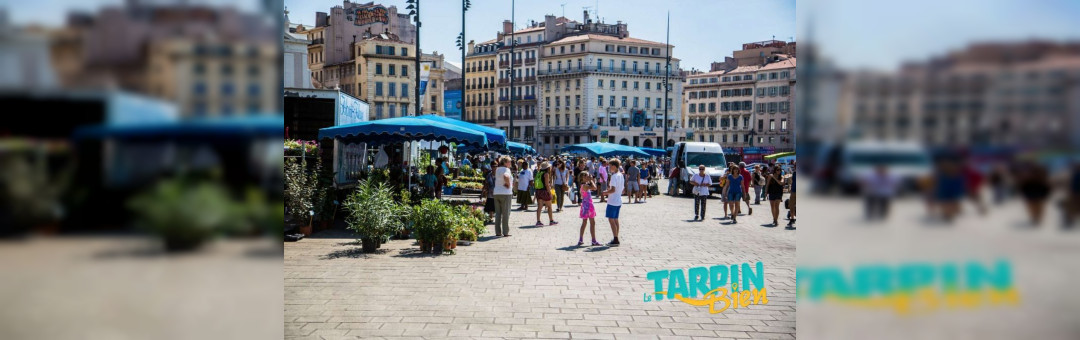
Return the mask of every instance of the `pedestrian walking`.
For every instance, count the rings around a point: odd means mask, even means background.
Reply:
[[[765,185],[765,177],[762,173],[763,170],[761,165],[755,165],[751,178],[753,185],[754,189],[754,193],[755,205],[759,205],[763,194],[764,193],[763,188]]]
[[[934,179],[934,202],[939,208],[942,219],[946,222],[952,222],[959,212],[960,207],[959,205],[966,191],[964,178],[958,165],[953,161],[944,160],[939,164],[937,173]]]
[[[556,193],[555,197],[556,207],[557,208],[556,212],[561,212],[563,209],[565,196],[568,192],[570,171],[563,160],[557,160],[554,172],[554,188]]]
[[[596,239],[595,221],[596,211],[591,196],[591,192],[597,189],[592,177],[587,171],[582,171],[578,173],[576,182],[581,184],[579,191],[583,197],[579,206],[579,217],[583,220],[579,232],[579,239],[577,246],[583,246],[583,237],[587,223],[590,227],[590,234],[592,238],[591,246],[600,246]]]
[[[485,200],[484,205],[484,211],[488,217],[488,219],[485,223],[492,221],[495,213],[495,199],[494,195],[496,183],[495,176],[495,171],[491,170],[483,170],[484,178],[484,184],[482,190],[482,196]],[[497,169],[498,165],[494,160],[491,164],[487,164],[489,169]]]
[[[1008,172],[1003,164],[996,164],[990,172],[989,181],[993,194],[993,200],[996,205],[999,205],[1003,203],[1008,193],[1007,176]]]
[[[962,170],[962,176],[964,177],[966,193],[968,197],[976,208],[980,215],[986,215],[986,208],[981,198],[983,179],[984,175],[968,163],[964,163]]]
[[[1019,185],[1019,191],[1023,198],[1031,221],[1034,226],[1040,226],[1046,201],[1050,194],[1051,188],[1046,170],[1042,166],[1035,164],[1031,164],[1022,176]]]
[[[692,192],[694,196],[694,205],[695,221],[699,220],[705,220],[706,205],[709,194],[709,188],[712,184],[711,176],[706,174],[706,167],[700,164],[698,168],[699,172],[693,175],[690,180],[693,187]]]
[[[537,206],[536,213],[536,226],[541,227],[545,225],[541,222],[542,209],[546,208],[549,219],[549,225],[554,225],[559,224],[553,218],[552,204],[553,178],[552,168],[549,162],[543,161],[538,164],[538,169],[534,181],[534,187],[536,191]]]
[[[640,184],[641,172],[636,166],[636,161],[630,160],[626,167],[626,188],[629,199],[634,203],[639,203],[637,199],[637,195],[640,189]]]
[[[532,198],[529,191],[533,185],[533,172],[529,169],[528,165],[524,160],[520,160],[518,165],[519,169],[518,175],[517,198],[517,202],[519,206],[518,210],[523,211],[527,211],[528,206],[532,203]]]
[[[774,165],[770,170],[766,170],[766,186],[765,190],[768,197],[773,219],[772,226],[778,226],[778,221],[780,210],[780,204],[783,198],[783,189],[784,185],[781,176],[781,171],[778,166]]]
[[[889,173],[887,167],[883,164],[877,164],[873,172],[862,179],[862,191],[864,195],[866,220],[870,221],[886,219],[889,211],[889,207],[892,199],[895,195],[899,182],[897,178]]]
[[[796,182],[797,174],[795,161],[792,161],[791,164],[792,165],[790,177],[789,190],[789,198],[787,203],[789,211],[789,221],[786,229],[795,229],[794,225],[796,220]]]
[[[597,179],[600,186],[600,193],[607,192],[609,179],[608,172],[608,160],[602,157],[599,160],[597,172],[598,174]],[[600,195],[600,202],[602,203],[606,202],[606,195]]]
[[[731,206],[731,224],[737,224],[737,214],[740,203],[742,201],[743,191],[743,183],[744,177],[737,166],[733,165],[729,169],[727,180],[728,188],[725,194],[727,196],[727,200]]]
[[[1071,173],[1069,175],[1067,193],[1065,204],[1065,213],[1064,226],[1067,230],[1073,228],[1077,216],[1080,215],[1080,161],[1072,165]]]
[[[617,159],[612,159],[609,163],[608,167],[609,177],[609,182],[608,189],[603,193],[607,198],[607,204],[605,216],[608,220],[612,230],[613,239],[607,246],[620,246],[618,235],[620,226],[619,221],[619,217],[622,203],[621,194],[623,192],[626,180],[620,169],[620,161]]]
[[[749,189],[751,185],[751,175],[749,171],[745,162],[740,162],[738,169],[743,179],[742,182],[742,199],[745,203],[748,209],[747,215],[752,215],[753,211],[751,206],[750,201]],[[741,207],[739,202],[735,202],[737,207]],[[737,209],[737,211],[741,212],[741,209]]]
[[[510,169],[511,163],[511,157],[503,156],[498,159],[498,167],[494,170],[495,174],[494,177],[495,181],[494,185],[495,213],[495,228],[496,236],[510,236],[509,231],[509,221],[513,192],[513,176]]]

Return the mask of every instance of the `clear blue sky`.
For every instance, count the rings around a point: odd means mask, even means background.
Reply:
[[[590,16],[595,17],[599,6],[599,14],[608,24],[621,20],[627,24],[632,37],[663,42],[665,38],[665,12],[671,10],[671,42],[675,47],[673,56],[682,59],[682,68],[694,67],[707,70],[710,63],[731,55],[733,50],[741,48],[742,43],[772,39],[785,40],[795,37],[795,0],[718,1],[710,0],[685,1],[601,0],[518,0],[516,6],[516,19],[519,27],[523,27],[531,20],[542,21],[545,14],[562,15],[563,7],[559,5],[565,3],[565,16],[581,22],[583,6],[591,6]],[[437,51],[445,55],[448,61],[458,65],[461,58],[454,41],[461,29],[460,0],[422,0],[421,46],[426,52]],[[495,38],[495,32],[500,31],[503,19],[510,19],[512,3],[508,0],[472,0],[472,8],[467,14],[466,32],[468,40],[483,41]],[[341,5],[343,1],[315,0],[284,0],[292,21],[309,25],[314,23],[316,11],[328,12],[332,6]],[[396,5],[400,12],[405,12],[405,0],[375,1],[387,6]]]
[[[1020,41],[1035,38],[1063,41],[1080,39],[1080,0],[1001,1],[969,0],[919,0],[901,1],[829,0],[799,1],[798,11],[799,33],[803,43],[814,41],[824,55],[843,68],[891,70],[905,61],[923,61],[931,57],[942,55],[951,50],[959,50],[974,42],[993,42]],[[812,38],[809,33],[811,21],[814,25]]]

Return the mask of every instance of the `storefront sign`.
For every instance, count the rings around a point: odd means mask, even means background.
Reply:
[[[372,24],[377,22],[387,24],[389,23],[389,11],[383,6],[380,5],[371,7],[357,9],[356,14],[355,25],[360,26]]]
[[[335,126],[345,125],[367,121],[369,109],[368,104],[362,101],[339,91],[335,103]]]
[[[636,127],[640,127],[645,125],[645,116],[646,118],[644,111],[639,110],[632,112],[632,126]]]

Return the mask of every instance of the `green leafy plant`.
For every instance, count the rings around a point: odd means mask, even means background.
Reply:
[[[418,240],[432,244],[441,245],[445,240],[451,236],[454,231],[454,212],[451,207],[438,200],[430,199],[426,199],[412,209],[411,219],[414,223],[414,231]]]
[[[176,251],[195,249],[214,236],[237,229],[245,223],[245,209],[231,198],[221,184],[203,181],[192,183],[184,179],[164,180],[149,190],[133,197],[127,203],[128,208],[134,213],[136,226],[163,238],[167,250]]]
[[[38,155],[36,151],[24,154],[14,153],[0,159],[0,202],[7,202],[17,225],[30,226],[58,221],[62,216],[62,196],[70,184],[75,169],[73,165],[68,164],[59,172],[49,171],[48,158],[42,154]]]
[[[284,193],[286,209],[291,220],[302,225],[306,225],[310,222],[311,213],[314,207],[314,200],[317,192],[318,170],[319,166],[316,164],[316,171],[307,171],[306,159],[300,158],[299,162],[296,158],[291,158],[286,161],[284,175],[285,173],[285,188]]]
[[[373,252],[376,244],[385,237],[400,229],[403,221],[402,217],[406,212],[406,208],[396,202],[389,187],[384,183],[374,182],[366,180],[358,183],[356,190],[348,196],[343,206],[347,214],[346,220],[349,228],[360,236],[363,243],[365,252]]]

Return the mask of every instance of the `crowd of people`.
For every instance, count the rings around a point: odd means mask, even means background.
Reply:
[[[779,226],[780,208],[786,187],[790,187],[788,200],[787,229],[795,229],[795,206],[796,196],[795,183],[796,177],[793,173],[785,174],[783,169],[777,164],[765,165],[759,165],[749,168],[745,162],[736,163],[729,163],[725,172],[719,179],[719,183],[714,183],[711,177],[706,172],[706,166],[698,166],[698,172],[689,177],[694,199],[694,221],[705,220],[707,200],[711,193],[711,186],[718,185],[721,203],[724,210],[722,219],[730,220],[732,224],[738,223],[738,216],[742,214],[742,204],[746,205],[747,215],[752,215],[754,210],[749,201],[754,200],[753,205],[760,205],[763,199],[768,202],[772,216],[772,226]],[[750,187],[754,187],[754,193],[750,192]]]
[[[983,192],[989,190],[992,204],[1000,205],[1015,196],[1022,199],[1029,222],[1034,226],[1040,226],[1045,218],[1047,205],[1055,195],[1059,195],[1064,227],[1071,228],[1080,215],[1080,161],[1054,174],[1049,171],[1045,165],[1032,161],[1000,162],[980,169],[962,158],[938,159],[931,174],[915,179],[911,189],[924,201],[928,217],[948,223],[954,221],[962,212],[965,201],[969,202],[977,215],[987,215],[988,203],[983,200]],[[861,179],[861,187],[864,199],[865,215],[868,220],[882,220],[887,217],[891,203],[906,187],[904,179],[892,173],[887,166],[877,165],[872,172]]]
[[[484,156],[475,156],[467,162],[478,164],[485,177],[482,195],[485,199],[485,211],[494,216],[496,237],[510,237],[509,218],[513,205],[517,205],[516,211],[529,211],[530,207],[535,207],[536,227],[559,225],[555,215],[561,213],[568,203],[578,205],[581,222],[578,245],[584,245],[584,231],[589,227],[592,246],[602,245],[596,240],[595,221],[597,214],[594,194],[599,199],[599,203],[606,203],[604,214],[612,230],[612,240],[605,244],[612,246],[619,246],[619,218],[624,195],[627,203],[645,203],[654,195],[659,195],[657,180],[663,177],[666,162],[664,158],[646,159],[554,156],[549,158],[530,156],[515,159],[508,156],[503,156],[489,160]],[[547,224],[543,219],[546,214]]]

